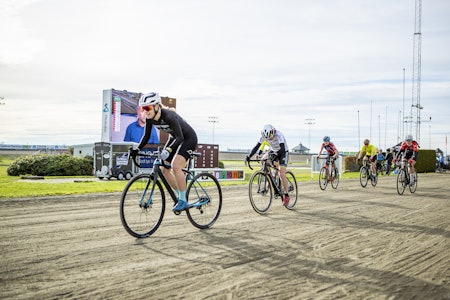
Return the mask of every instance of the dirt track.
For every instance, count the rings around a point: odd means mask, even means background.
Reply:
[[[128,235],[122,227],[119,215],[120,194],[92,195],[11,200],[0,200],[0,242],[1,248],[0,299],[59,299],[63,298],[84,299],[171,299],[175,298],[198,299],[258,299],[264,297],[272,299],[450,299],[450,174],[421,174],[416,194],[397,195],[394,177],[381,177],[378,187],[361,188],[357,180],[342,180],[337,190],[320,191],[317,182],[299,183],[300,196],[296,211],[288,211],[276,200],[266,217],[256,214],[249,204],[245,186],[223,188],[224,204],[221,216],[212,229],[201,231],[191,225],[184,214],[176,216],[167,209],[164,221],[156,233],[147,239],[137,240]]]

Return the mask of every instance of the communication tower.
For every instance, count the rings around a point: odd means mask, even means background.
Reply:
[[[412,123],[416,124],[415,125],[415,138],[417,142],[420,142],[421,111],[423,108],[420,103],[420,96],[421,74],[421,43],[422,39],[421,30],[421,20],[422,4],[422,0],[415,0],[415,28],[414,33],[413,56],[413,67],[412,90],[412,102],[410,116],[410,120],[415,122],[411,122],[411,126],[410,133],[413,133]],[[415,120],[414,116],[413,112],[415,112]]]

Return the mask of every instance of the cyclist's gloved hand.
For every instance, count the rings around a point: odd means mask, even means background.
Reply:
[[[135,158],[137,155],[139,151],[138,149],[133,149],[132,145],[129,149],[130,153],[130,156],[133,158]]]
[[[162,150],[161,154],[161,158],[162,160],[166,160],[169,156],[170,155],[169,150],[168,152],[165,148],[164,150]]]

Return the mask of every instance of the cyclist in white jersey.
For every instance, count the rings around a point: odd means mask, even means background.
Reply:
[[[288,181],[286,177],[286,170],[288,162],[289,155],[288,154],[288,147],[284,136],[281,131],[276,130],[271,124],[266,124],[261,132],[261,136],[259,140],[248,156],[246,157],[247,161],[255,154],[258,152],[258,156],[262,152],[260,148],[262,143],[265,141],[270,144],[271,152],[276,155],[274,163],[277,168],[278,168],[283,187],[285,194],[283,198],[283,205],[287,206],[289,204],[290,198],[288,194]]]

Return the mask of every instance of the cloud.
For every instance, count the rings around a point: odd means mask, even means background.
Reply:
[[[45,48],[45,42],[41,39],[34,37],[33,31],[25,25],[20,15],[20,11],[26,6],[39,1],[33,0],[20,0],[16,1],[12,0],[8,0],[0,2],[0,36],[2,40],[2,44],[0,48],[0,64],[23,64],[32,60],[35,54]]]

